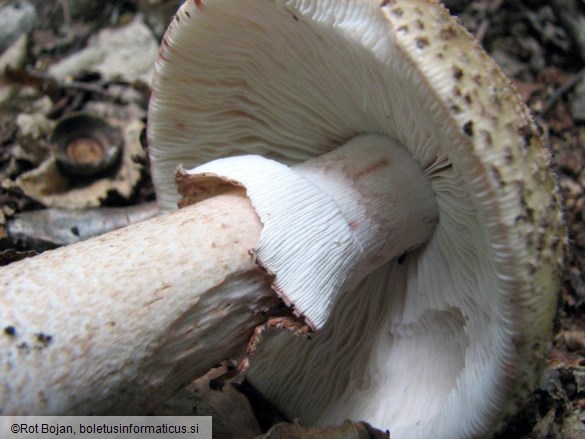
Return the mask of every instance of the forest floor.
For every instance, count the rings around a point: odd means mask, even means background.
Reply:
[[[64,66],[49,73],[51,67],[89,47],[99,50],[93,36],[104,30],[108,32],[139,20],[147,22],[155,33],[136,42],[145,54],[158,44],[163,26],[176,2],[160,0],[157,7],[140,15],[144,1],[110,1],[96,2],[79,0],[88,10],[76,10],[74,0],[31,1],[38,14],[34,26],[20,42],[15,42],[0,57],[0,256],[0,265],[33,255],[47,247],[60,244],[36,236],[35,224],[27,224],[28,238],[15,240],[7,233],[7,225],[20,214],[44,208],[48,205],[60,207],[126,206],[155,200],[149,174],[143,135],[131,160],[121,165],[128,168],[115,187],[93,187],[81,194],[60,180],[51,187],[39,186],[38,180],[52,174],[50,136],[56,122],[73,113],[88,112],[125,121],[121,129],[144,129],[149,95],[148,76],[139,64],[121,76],[78,59],[79,66]],[[522,0],[449,0],[447,5],[505,71],[532,112],[552,153],[562,195],[570,241],[570,252],[563,279],[554,343],[541,384],[521,411],[498,438],[585,438],[585,32],[585,4],[582,0],[556,1]],[[44,167],[35,177],[14,184],[23,174]],[[67,76],[67,82],[54,77],[59,75]]]

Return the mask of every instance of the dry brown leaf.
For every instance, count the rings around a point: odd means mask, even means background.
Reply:
[[[223,376],[230,373],[231,369],[226,362],[212,369],[205,375],[174,394],[171,398],[157,408],[154,414],[159,415],[185,415],[212,416],[213,439],[244,439],[253,438],[261,434],[261,430],[247,398],[229,383],[224,384],[220,389],[214,389],[213,382]]]
[[[391,435],[387,432],[382,432],[375,429],[365,422],[361,422],[355,423],[350,421],[346,421],[338,426],[323,428],[314,428],[304,429],[298,422],[277,424],[273,427],[268,432],[256,439],[389,439]]]

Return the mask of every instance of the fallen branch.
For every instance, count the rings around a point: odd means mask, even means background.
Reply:
[[[98,236],[103,234],[155,216],[160,212],[155,202],[125,207],[108,207],[84,209],[60,209],[52,208],[26,212],[21,213],[7,223],[7,233],[10,240],[16,244],[23,244],[27,247],[38,249],[54,248],[64,245],[68,245],[88,239],[94,236]]]

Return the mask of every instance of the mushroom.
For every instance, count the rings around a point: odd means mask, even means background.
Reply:
[[[296,315],[296,321],[313,329],[311,340],[283,332],[255,341],[247,377],[278,409],[308,425],[327,425],[349,419],[366,421],[398,438],[460,438],[490,435],[518,406],[536,382],[550,339],[561,265],[566,239],[557,188],[547,151],[527,110],[499,69],[439,3],[425,0],[361,1],[189,0],[183,4],[165,36],[156,65],[148,131],[153,175],[161,208],[171,211],[178,201],[184,208],[110,234],[14,264],[0,271],[0,284],[4,285],[0,322],[11,328],[0,340],[0,357],[8,361],[0,386],[1,413],[135,412],[149,408],[223,358],[238,355],[266,316],[291,313],[277,304],[278,295]]]
[[[244,1],[235,6],[227,1],[186,1],[166,33],[156,67],[149,130],[154,177],[162,207],[169,209],[178,201],[171,176],[178,162],[189,168],[221,157],[248,155],[264,156],[223,159],[198,167],[182,176],[200,184],[193,193],[211,192],[212,181],[243,185],[265,228],[254,252],[259,264],[275,275],[274,288],[316,332],[310,341],[285,332],[261,343],[252,359],[247,379],[283,412],[307,425],[328,425],[349,418],[391,430],[394,438],[475,437],[491,433],[513,412],[536,383],[550,339],[566,237],[555,178],[550,170],[550,159],[529,112],[499,68],[438,2],[426,0],[356,1]],[[371,141],[408,156],[418,165],[405,169],[400,158],[388,156],[405,177],[390,169],[369,195],[343,197],[353,188],[349,168],[368,169]],[[343,220],[351,229],[371,220],[364,235],[355,232],[356,247],[333,248],[344,239]],[[312,182],[341,210],[336,218],[325,200],[313,201]],[[419,191],[399,194],[383,184]],[[316,166],[299,164],[325,154]],[[424,198],[423,192],[433,193],[434,203]],[[279,169],[273,160],[294,167]],[[376,205],[374,195],[382,192],[382,202]],[[411,215],[403,224],[397,223],[406,212]],[[292,172],[309,183],[289,178]]]

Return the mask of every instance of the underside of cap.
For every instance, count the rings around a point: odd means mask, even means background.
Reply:
[[[163,208],[173,208],[177,201],[172,175],[179,162],[189,168],[220,157],[257,153],[285,164],[299,163],[332,150],[359,133],[379,133],[396,140],[410,152],[431,182],[440,212],[439,224],[427,245],[381,267],[335,305],[332,316],[310,342],[283,334],[263,343],[251,363],[250,381],[286,414],[308,424],[333,424],[348,418],[367,421],[399,438],[474,437],[490,433],[534,385],[551,333],[560,268],[566,239],[555,180],[548,167],[549,157],[524,106],[498,68],[437,2],[421,0],[365,1],[206,0],[185,2],[167,33],[158,59],[149,117],[149,142],[155,182]]]

